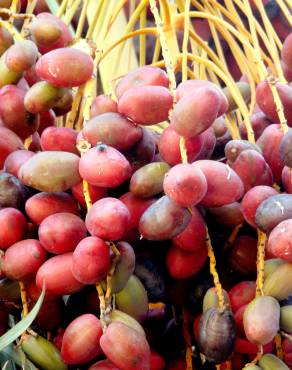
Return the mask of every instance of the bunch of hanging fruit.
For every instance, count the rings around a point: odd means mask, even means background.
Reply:
[[[2,369],[57,370],[208,370],[292,370],[292,0],[0,0],[0,364]]]

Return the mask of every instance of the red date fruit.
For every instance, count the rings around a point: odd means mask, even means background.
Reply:
[[[159,152],[161,156],[168,164],[173,165],[179,164],[182,161],[180,149],[180,137],[172,127],[168,126],[163,132],[160,137],[158,142],[158,146]],[[199,154],[202,147],[203,141],[201,135],[185,139],[185,143],[188,160],[189,162],[193,162]]]
[[[150,349],[147,341],[144,336],[135,330],[120,322],[112,322],[100,339],[100,344],[103,351],[109,360],[113,362],[120,370],[150,370]]]
[[[291,263],[292,261],[292,219],[288,219],[281,222],[272,230],[269,236],[267,247],[268,252],[275,256],[275,257],[280,258]]]
[[[98,95],[92,103],[90,111],[90,117],[92,118],[107,112],[117,112],[117,102],[112,99],[109,95]]]
[[[292,169],[286,166],[283,168],[282,175],[282,181],[284,188],[285,189],[287,193],[292,194]]]
[[[126,206],[120,200],[113,198],[109,197],[101,199],[94,204],[87,214],[85,222],[87,228],[91,235],[99,237],[106,240],[117,240],[122,239],[126,232],[129,226],[130,218],[130,214]]]
[[[123,93],[118,102],[118,111],[126,116],[136,123],[144,125],[151,125],[159,123],[168,119],[168,115],[173,103],[172,95],[168,89],[162,86],[138,86],[130,89]]]
[[[197,157],[196,156],[196,160],[203,159],[207,159],[211,158],[216,145],[216,137],[214,131],[212,127],[209,127],[208,129],[203,132],[200,136],[202,140],[202,146],[200,151]]]
[[[21,240],[25,237],[28,227],[27,222],[23,214],[18,210],[14,208],[8,208],[0,209],[0,222],[1,226],[0,231],[0,249],[7,249],[13,244]]]
[[[40,266],[45,262],[47,255],[46,250],[42,246],[38,240],[30,239],[26,239],[18,242],[9,247],[6,252],[2,260],[2,269],[6,277],[13,280],[23,280],[31,278],[36,274]]]
[[[87,231],[83,220],[77,216],[73,214],[69,213],[57,213],[49,216],[42,221],[39,227],[38,236],[39,234],[39,239],[42,244],[47,251],[54,254],[60,254],[73,251],[81,240],[86,237]]]
[[[4,163],[4,170],[9,173],[17,177],[19,168],[30,158],[35,154],[34,152],[27,150],[16,150],[8,155]]]
[[[87,237],[80,241],[73,253],[72,268],[72,272],[75,278],[79,281],[85,284],[95,284],[104,278],[108,272],[110,267],[110,255],[109,248],[103,240],[97,237]]]
[[[257,240],[249,236],[242,235],[236,239],[232,247],[229,257],[229,262],[232,268],[237,271],[244,275],[255,274],[256,272],[257,243]]]
[[[208,212],[211,213],[212,217],[217,224],[229,227],[234,227],[244,222],[244,219],[241,207],[241,204],[238,202],[234,202],[224,206],[212,208],[208,208]]]
[[[163,188],[165,193],[171,200],[180,205],[186,207],[192,206],[197,204],[203,199],[207,192],[207,182],[205,177],[203,173],[200,169],[196,169],[190,164],[178,164],[168,171],[168,172],[165,176],[163,183]]]
[[[257,227],[256,223],[255,222],[255,217],[256,211],[258,207],[263,201],[271,196],[278,194],[278,192],[273,188],[268,186],[262,185],[258,186],[256,186],[249,190],[245,195],[242,200],[241,206],[243,215],[246,222],[248,223],[255,228]]]
[[[5,55],[5,61],[6,65],[10,71],[17,72],[22,72],[28,69],[34,65],[37,59],[38,53],[38,49],[36,45],[32,41],[28,40],[23,40],[15,42],[8,50]]]
[[[239,200],[242,196],[244,192],[244,186],[240,178],[235,171],[225,164],[219,162],[208,160],[200,160],[191,164],[196,168],[201,169],[206,178],[208,187],[207,192],[205,196],[201,202],[202,205],[208,207],[213,207],[225,205],[233,202]]]
[[[115,366],[112,362],[106,359],[107,360],[102,360],[97,362],[91,366],[90,367],[88,370],[121,370]]]
[[[4,127],[0,127],[0,168],[3,168],[4,163],[9,154],[17,150],[21,150],[24,149],[23,143],[22,142],[20,138],[12,131]]]
[[[198,272],[204,265],[207,259],[208,252],[206,246],[201,249],[197,250],[194,252],[190,252],[182,249],[173,245],[168,251],[166,257],[166,265],[169,273],[173,278],[178,279],[183,279],[188,278],[192,276]]]
[[[70,324],[66,329],[63,337],[61,350],[61,354],[63,361],[67,364],[81,364],[86,363],[92,360],[96,357],[102,353],[99,342],[102,335],[102,329],[100,321],[94,315],[90,314],[85,314],[78,317],[70,323]]]
[[[37,74],[40,78],[57,87],[65,87],[69,88],[79,86],[85,83],[91,78],[93,71],[93,60],[88,54],[73,48],[61,48],[49,52],[41,57],[36,64],[36,70]]]
[[[283,47],[281,52],[281,56],[283,60],[289,68],[290,69],[292,69],[292,37],[291,32],[286,38],[283,44]]]
[[[121,184],[129,178],[131,174],[131,168],[129,163],[122,153],[111,147],[104,144],[98,144],[97,146],[91,149],[82,156],[80,160],[79,171],[82,178],[92,184],[101,187],[113,188]]]
[[[106,196],[107,194],[107,189],[89,184],[88,185],[88,189],[91,201],[94,203],[98,200]],[[72,189],[72,194],[74,197],[78,202],[80,204],[85,207],[86,205],[83,188],[83,181],[78,184],[73,186]]]
[[[255,297],[256,289],[256,285],[254,281],[242,281],[229,290],[229,295],[231,307],[233,312],[235,312],[241,307],[244,305],[248,304]]]
[[[41,136],[41,145],[43,150],[48,151],[61,151],[70,152],[75,154],[79,154],[79,153],[76,147],[77,132],[71,128],[59,127],[47,127],[43,132]]]
[[[75,279],[71,271],[72,260],[73,252],[67,253],[55,256],[47,260],[39,269],[36,276],[36,281],[37,287],[41,289],[45,283],[47,293],[53,295],[59,296],[71,294],[80,290],[84,285]]]
[[[35,195],[28,199],[25,205],[25,210],[27,214],[32,222],[38,225],[46,218],[51,215],[62,212],[71,213],[77,215],[79,214],[78,206],[74,199],[69,194],[62,192],[54,192],[50,193],[42,192]]]

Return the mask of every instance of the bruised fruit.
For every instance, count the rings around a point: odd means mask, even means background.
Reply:
[[[247,339],[251,342],[259,345],[263,345],[268,343],[274,338],[277,333],[279,329],[280,311],[280,306],[277,300],[270,296],[261,296],[254,299],[253,301],[249,303],[245,310],[244,315],[243,321],[244,329]]]
[[[213,308],[209,308],[203,315],[199,323],[199,332],[198,341],[201,352],[212,362],[219,364],[227,360],[234,348],[236,332],[236,328],[234,318],[231,312],[227,309]]]

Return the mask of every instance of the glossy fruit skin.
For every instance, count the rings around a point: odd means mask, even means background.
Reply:
[[[108,272],[110,268],[110,253],[109,248],[102,239],[95,237],[87,237],[80,241],[73,253],[72,267],[71,267],[74,277],[79,281],[85,284],[95,284],[105,277]]]
[[[88,121],[82,130],[82,134],[85,139],[93,146],[100,142],[113,147],[120,151],[127,151],[137,143],[142,137],[143,132],[141,128],[121,114],[112,112],[107,112],[109,113],[104,113],[97,116]]]
[[[79,86],[83,84],[91,78],[93,71],[93,59],[87,54],[74,48],[61,48],[49,52],[41,57],[36,64],[36,72],[40,78],[57,87],[69,88]]]
[[[105,113],[112,112],[117,112],[117,102],[112,99],[110,95],[106,95],[102,94],[103,95],[99,95],[93,100],[90,111],[90,117],[92,118]]]
[[[274,338],[277,333],[279,329],[280,311],[280,306],[277,300],[272,297],[268,296],[259,296],[249,303],[244,313],[243,323],[245,332],[247,339],[251,342],[259,345],[263,345],[268,343]]]
[[[263,288],[264,293],[273,297],[280,301],[286,299],[291,295],[292,287],[292,281],[291,283],[292,275],[292,265],[286,262],[278,266],[273,272],[269,274],[265,280]]]
[[[79,154],[79,153],[76,147],[77,132],[73,129],[62,127],[47,127],[43,132],[41,136],[41,145],[43,150],[47,151],[61,151],[70,152],[75,154]]]
[[[121,184],[131,176],[131,168],[129,163],[123,154],[111,147],[104,144],[99,144],[84,154],[80,159],[79,170],[81,177],[93,185],[106,188],[112,188]]]
[[[145,338],[139,333],[136,330],[132,329],[124,324],[117,322],[113,322],[108,327],[106,331],[102,336],[100,340],[100,344],[103,351],[109,360],[113,362],[120,370],[150,370],[150,348]]]
[[[117,84],[115,90],[116,95],[118,99],[128,90],[133,87],[138,86],[161,86],[168,87],[169,83],[168,77],[165,71],[159,68],[146,65],[146,66],[139,67],[131,71],[124,76]]]
[[[282,175],[282,182],[285,189],[287,193],[292,194],[292,169],[286,166],[283,168]]]
[[[38,270],[41,265],[45,262],[47,255],[46,250],[42,246],[38,240],[31,239],[27,239],[18,242],[9,247],[6,252],[2,260],[2,269],[6,277],[7,277],[13,280],[23,280],[34,277]]]
[[[242,182],[240,178],[236,173],[236,172],[226,165],[222,163],[209,160],[200,160],[191,164],[196,168],[202,169],[201,170],[206,177],[208,189],[206,194],[201,203],[204,206],[209,207],[213,207],[220,206],[231,203],[240,199],[244,192],[244,187]]]
[[[102,327],[99,319],[97,319],[94,315],[90,314],[85,314],[78,317],[73,321],[70,324],[65,330],[62,343],[61,354],[63,361],[67,364],[81,364],[86,363],[98,356],[101,352],[99,341],[102,335]],[[81,338],[80,334],[81,331],[83,333]]]
[[[57,41],[61,36],[62,32],[61,28],[55,20],[51,19],[39,19],[37,18],[31,22],[29,26],[29,29],[31,34],[34,41],[37,45],[48,44],[50,45]]]
[[[199,335],[198,340],[201,351],[206,355],[209,360],[216,363],[222,363],[228,358],[234,349],[236,333],[235,321],[231,311],[225,309],[211,308],[205,312],[199,323]]]
[[[19,178],[24,184],[32,187],[38,190],[51,192],[54,191],[65,191],[81,181],[81,179],[78,171],[79,161],[79,157],[73,153],[53,151],[48,151],[44,152],[39,152],[25,162],[19,169]],[[54,175],[58,173],[58,178]]]
[[[167,120],[169,111],[173,105],[172,96],[169,90],[162,86],[138,86],[130,89],[123,93],[118,102],[118,111],[126,116],[136,123],[144,125],[152,125]]]
[[[64,213],[62,212],[71,213],[77,215],[79,214],[78,208],[77,204],[70,194],[63,192],[41,192],[34,195],[28,199],[25,205],[25,209],[26,213],[29,217],[32,222],[38,225],[46,218],[51,215],[58,213]]]
[[[150,206],[143,214],[140,219],[139,226],[139,230],[142,236],[149,240],[163,240],[170,239],[177,235],[185,229],[191,219],[191,214],[187,209],[177,205],[173,202],[166,196],[164,196]]]
[[[242,211],[241,204],[238,202],[234,202],[224,206],[211,208],[208,208],[208,212],[211,213],[212,217],[216,223],[217,223],[224,226],[230,227],[234,227],[242,223],[243,223],[244,219]]]
[[[273,255],[278,258],[280,258],[288,262],[292,262],[292,239],[291,241],[292,233],[292,219],[288,219],[279,223],[270,233],[267,246],[267,250]]]
[[[4,162],[8,155],[14,151],[24,149],[23,144],[20,138],[12,131],[7,128],[3,127],[0,127],[0,168],[3,168]]]
[[[156,352],[152,350],[151,351],[150,368],[150,370],[164,370],[166,366],[166,363],[163,357],[161,356]]]
[[[27,150],[17,150],[9,154],[4,163],[3,167],[5,171],[17,177],[18,175],[18,171],[22,164],[28,159],[32,157],[35,153],[31,151]]]
[[[8,208],[0,209],[0,221],[1,225],[0,234],[0,249],[6,249],[15,243],[21,240],[25,237],[28,227],[27,222],[23,214],[18,210],[14,208]]]
[[[120,240],[124,236],[127,231],[129,225],[130,219],[130,214],[126,206],[119,200],[115,198],[108,197],[99,200],[94,203],[92,207],[87,214],[85,221],[86,226],[88,230],[91,235],[99,237],[106,240]]]
[[[292,307],[291,305],[287,305],[280,308],[280,328],[285,331],[285,332],[290,333],[292,332],[292,323],[291,319]]]
[[[243,235],[237,238],[234,243],[232,247],[231,251],[229,255],[229,262],[232,268],[237,271],[245,275],[254,274],[256,273],[256,268],[257,246],[257,240],[249,236]]]
[[[10,46],[5,55],[5,61],[6,65],[10,71],[17,72],[22,72],[28,69],[35,64],[38,54],[38,50],[36,45],[32,41],[28,40],[20,40],[22,41],[17,41],[12,45]]]
[[[164,162],[152,162],[142,167],[135,172],[132,176],[130,182],[129,189],[135,196],[143,198],[151,197],[160,193],[163,191],[163,183],[166,173],[170,170],[170,166]]]
[[[241,203],[241,207],[244,218],[246,222],[255,228],[257,227],[256,223],[255,222],[255,216],[257,209],[262,202],[271,196],[278,194],[277,190],[269,186],[264,185],[260,185],[254,187],[247,192],[244,196]]]
[[[178,102],[175,106],[173,112],[171,119],[171,126],[178,134],[186,138],[193,137],[200,134],[209,128],[218,116],[221,104],[221,99],[219,91],[212,87],[202,87],[194,90],[193,94],[185,94]],[[200,101],[200,106],[196,103]]]
[[[179,134],[170,126],[167,126],[163,131],[159,138],[158,145],[159,152],[161,156],[167,163],[171,165],[175,165],[181,163],[182,159],[181,158],[180,148],[179,144],[180,138]],[[186,139],[185,142],[188,160],[190,162],[194,161],[199,154],[203,143],[202,136],[198,135],[191,138]]]
[[[73,275],[71,271],[72,260],[73,252],[63,254],[52,257],[45,262],[39,269],[36,276],[36,283],[40,290],[45,282],[47,293],[58,296],[61,295],[71,294],[80,290],[83,286],[83,284],[76,280]]]
[[[203,199],[207,192],[207,182],[205,177],[203,173],[200,169],[196,169],[190,164],[178,164],[170,169],[166,175],[164,179],[163,184],[164,193],[177,204],[178,204],[184,207],[188,207],[193,206],[200,202]]]
[[[33,134],[38,128],[39,122],[38,116],[32,114],[27,111],[24,105],[24,101],[26,92],[16,86],[12,85],[7,85],[2,87],[0,91],[0,115],[5,127],[11,130],[22,139],[26,139],[29,135]]]
[[[193,252],[203,249],[206,245],[206,227],[205,222],[201,214],[196,207],[192,207],[192,216],[190,221],[186,228],[180,233],[173,238],[172,237],[172,242],[178,247],[186,251]]]
[[[242,281],[229,290],[229,295],[232,311],[235,313],[238,309],[244,305],[248,304],[255,296],[255,292],[256,288],[255,283],[254,281]]]
[[[281,222],[292,217],[292,195],[288,194],[278,194],[268,198],[261,203],[258,207],[256,211],[255,218],[255,222],[258,227],[265,232],[269,232]]]
[[[60,213],[52,214],[44,219],[41,223],[38,231],[39,239],[42,244],[47,251],[53,254],[60,254],[70,252],[74,250],[80,241],[86,237],[87,233],[84,221],[76,215],[69,213],[62,212]]]
[[[203,248],[194,252],[189,252],[177,247],[173,244],[168,251],[166,257],[166,265],[169,273],[173,278],[177,279],[181,279],[188,278],[194,275],[202,268],[206,261],[208,252],[206,247]]]

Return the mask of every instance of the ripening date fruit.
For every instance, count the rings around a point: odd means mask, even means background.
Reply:
[[[173,102],[172,96],[169,90],[162,86],[137,86],[125,91],[119,99],[118,104],[118,111],[129,118],[136,123],[144,125],[153,125],[167,120],[169,111],[171,109]]]
[[[166,196],[163,196],[149,207],[143,214],[140,219],[139,226],[139,231],[143,237],[149,240],[165,240],[170,239],[174,237],[184,230],[187,226],[191,219],[191,214],[189,210],[180,206],[176,204]]]
[[[20,41],[16,41],[7,51],[5,55],[5,61],[7,68],[11,71],[19,73],[24,71],[28,69],[34,65],[37,59],[38,53],[38,49],[36,45],[32,41],[28,40],[22,40]]]
[[[281,52],[281,56],[283,60],[288,67],[288,68],[292,70],[292,37],[291,33],[290,33],[285,40],[283,44],[283,48]]]
[[[248,304],[255,296],[256,290],[256,286],[254,281],[242,281],[229,290],[229,295],[231,307],[233,312],[235,313],[238,309],[244,305]]]
[[[26,213],[29,217],[32,222],[38,225],[46,218],[51,215],[62,212],[71,213],[77,215],[79,214],[78,207],[76,202],[71,195],[64,192],[51,192],[49,193],[45,192],[41,192],[34,195],[28,199],[25,205],[25,209]]]
[[[207,182],[205,177],[203,173],[200,169],[196,168],[190,164],[178,164],[170,169],[165,176],[163,183],[164,192],[171,200],[180,205],[185,207],[189,207],[197,204],[203,199],[207,192]]]
[[[3,171],[0,175],[0,208],[10,207],[17,208],[23,211],[25,201],[29,196],[29,192],[27,188],[14,176]]]
[[[8,208],[0,209],[0,222],[1,226],[0,231],[0,249],[6,249],[15,243],[21,240],[25,237],[28,227],[27,222],[23,214],[18,210],[14,208]]]
[[[268,239],[267,251],[276,257],[291,263],[292,261],[292,219],[288,219],[279,223],[271,232]]]
[[[62,116],[71,111],[74,97],[72,89],[66,88],[68,89],[62,89],[62,94],[60,98],[55,105],[54,104],[53,110],[57,117]]]
[[[283,168],[282,175],[282,183],[287,193],[292,194],[292,169],[286,166]]]
[[[180,142],[180,136],[171,126],[167,126],[163,131],[159,138],[158,145],[159,152],[161,156],[168,164],[173,165],[179,164],[182,161],[179,142]],[[191,138],[186,139],[185,142],[186,150],[189,163],[190,162],[194,161],[199,154],[202,147],[203,142],[202,135],[198,135]]]
[[[0,30],[0,55],[2,55],[13,43],[13,38],[11,34],[3,27],[1,27]]]
[[[40,266],[45,262],[47,255],[46,250],[42,246],[38,240],[31,239],[27,239],[18,242],[9,247],[5,253],[3,258],[1,267],[3,272],[5,276],[13,280],[22,280],[26,279],[31,278],[36,274]]]
[[[68,252],[73,251],[81,240],[85,238],[87,234],[87,232],[84,221],[77,216],[71,213],[64,213],[56,213],[49,216],[44,219],[41,223],[38,231],[39,239],[42,244],[47,251],[53,254],[60,254]]]
[[[73,253],[72,266],[72,272],[75,278],[79,281],[85,284],[95,284],[104,278],[108,272],[110,268],[110,255],[109,246],[101,239],[97,237],[87,237],[80,241]]]
[[[105,113],[112,112],[117,112],[117,102],[112,99],[110,95],[106,95],[102,94],[103,95],[98,95],[93,101],[91,105],[90,112],[90,117],[92,118]]]
[[[79,153],[76,147],[77,132],[71,128],[59,127],[47,127],[43,132],[41,136],[41,145],[43,150],[48,151],[61,151],[70,152],[75,154],[79,154]]]
[[[79,165],[79,171],[82,178],[91,184],[99,187],[112,188],[121,184],[129,178],[131,174],[131,168],[130,164],[123,154],[114,148],[111,147],[104,144],[99,144],[87,152],[81,157]]]
[[[17,177],[19,168],[25,163],[24,162],[33,156],[35,153],[31,151],[27,150],[16,150],[8,155],[4,163],[3,167],[5,171]]]
[[[90,367],[88,370],[119,370],[112,362],[106,359],[107,360],[102,360],[97,362],[91,366]]]
[[[128,90],[133,87],[142,86],[161,86],[168,87],[169,83],[169,80],[166,72],[159,68],[146,65],[146,66],[139,67],[131,71],[124,76],[117,84],[115,90],[116,95],[118,99]]]
[[[241,204],[238,202],[234,202],[220,207],[208,208],[208,212],[211,213],[213,220],[220,225],[226,226],[229,227],[234,227],[244,222],[244,218],[242,213]]]
[[[150,349],[147,340],[140,333],[124,324],[119,322],[112,322],[108,327],[104,334],[101,336],[100,345],[104,353],[110,361],[116,365],[120,370],[150,370]]]
[[[53,295],[60,296],[74,293],[80,290],[84,285],[74,278],[71,270],[73,253],[69,252],[70,253],[66,253],[52,257],[42,264],[37,273],[36,278],[36,283],[38,288],[42,289],[43,283],[45,284],[47,293]]]
[[[216,144],[216,138],[213,127],[210,127],[206,130],[201,134],[200,134],[202,142],[202,146],[200,151],[197,157],[196,156],[196,160],[205,159],[209,159],[211,158],[215,148]]]
[[[40,58],[36,64],[36,73],[40,78],[57,87],[68,88],[79,86],[85,83],[91,78],[93,71],[93,60],[89,55],[76,49],[67,47],[68,48],[61,48],[48,52]]]
[[[119,200],[115,198],[108,197],[99,200],[95,202],[88,212],[85,221],[86,226],[88,230],[91,235],[99,237],[106,240],[120,240],[125,234],[129,226],[130,218],[130,214],[126,206]]]
[[[102,335],[102,329],[101,325],[100,320],[91,314],[85,314],[78,317],[73,321],[70,324],[65,330],[62,342],[61,354],[63,361],[67,364],[74,364],[74,365],[86,363],[92,360],[102,353],[99,342]]]
[[[107,189],[89,184],[88,185],[88,189],[91,201],[94,203],[98,200],[106,196],[107,194]],[[73,197],[77,200],[79,204],[85,207],[86,205],[83,188],[83,182],[81,182],[71,188]]]
[[[3,167],[5,160],[9,154],[17,150],[23,150],[24,148],[23,144],[20,138],[12,131],[7,128],[3,127],[0,127],[0,168],[4,168]]]
[[[229,262],[232,268],[237,271],[244,275],[255,274],[256,272],[257,245],[257,241],[256,239],[246,235],[240,235],[235,241],[230,252],[229,257]]]

